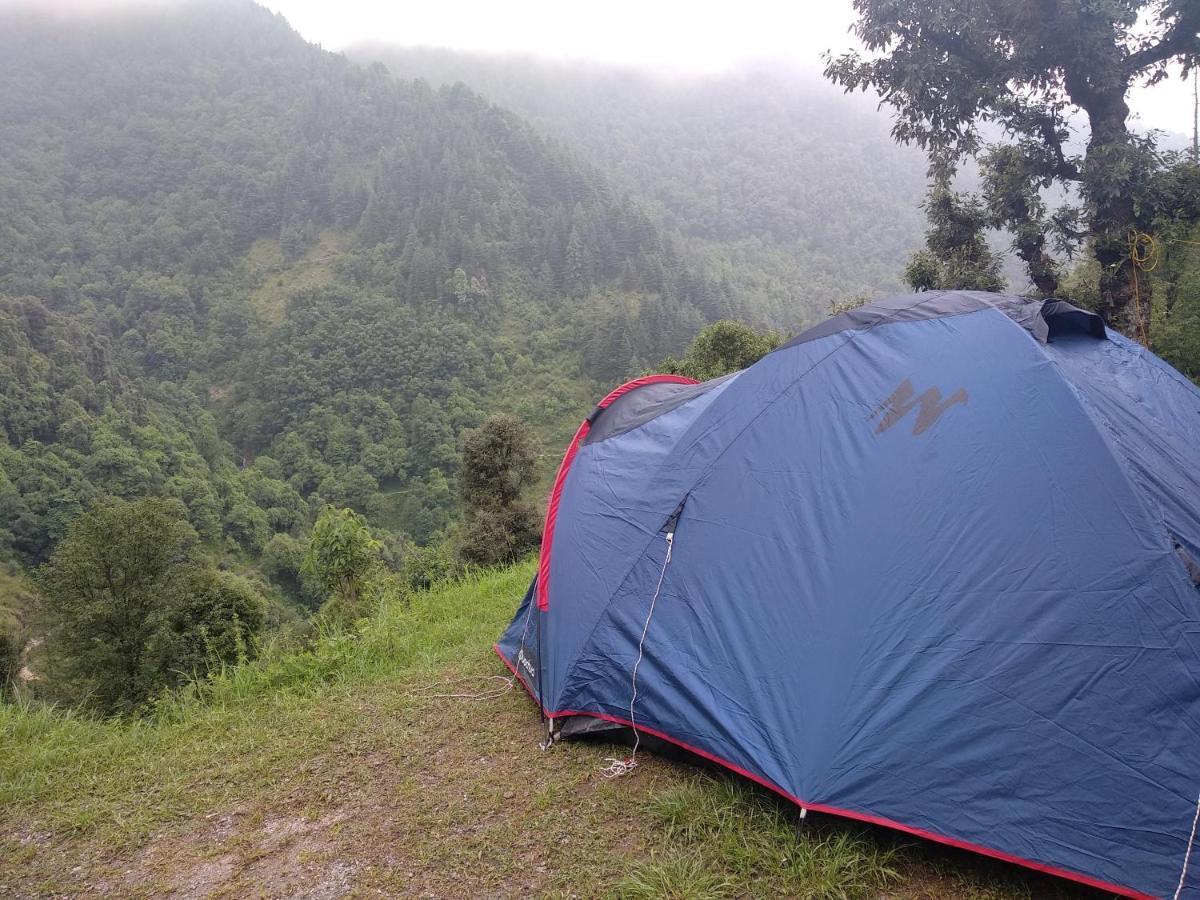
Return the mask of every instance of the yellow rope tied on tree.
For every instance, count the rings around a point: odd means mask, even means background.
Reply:
[[[1131,277],[1135,302],[1135,327],[1139,342],[1148,347],[1149,343],[1148,326],[1149,310],[1144,310],[1141,298],[1138,272],[1150,273],[1156,269],[1160,260],[1160,246],[1155,236],[1133,228],[1130,233],[1129,242],[1131,266]]]

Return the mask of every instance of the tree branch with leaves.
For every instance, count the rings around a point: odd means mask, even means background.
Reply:
[[[1184,76],[1200,62],[1200,5],[1193,0],[1074,0],[1046,3],[1029,0],[855,0],[855,32],[865,50],[827,59],[826,76],[847,90],[874,90],[895,110],[894,139],[922,147],[931,157],[931,168],[945,172],[967,159],[978,159],[983,169],[985,197],[993,226],[1007,228],[1038,292],[1052,293],[1059,283],[1049,243],[1072,251],[1084,242],[1100,266],[1100,311],[1115,326],[1130,331],[1137,316],[1128,247],[1129,230],[1150,228],[1160,211],[1149,200],[1154,194],[1152,182],[1176,161],[1157,152],[1153,139],[1130,130],[1128,94],[1136,84],[1152,85],[1167,77],[1170,66],[1181,65]],[[1055,185],[1077,192],[1083,206],[1077,213],[1049,214],[1041,193]],[[1069,142],[1075,124],[1085,120],[1089,134],[1085,145],[1077,148]]]

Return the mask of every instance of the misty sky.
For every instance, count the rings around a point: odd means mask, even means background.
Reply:
[[[304,37],[334,50],[362,39],[486,51],[519,51],[560,58],[578,58],[688,73],[717,72],[754,57],[782,57],[819,68],[821,53],[829,48],[836,52],[854,46],[848,29],[854,18],[849,0],[620,0],[585,4],[551,0],[438,0],[431,2],[381,2],[374,0],[265,0],[264,5],[282,13]],[[1143,126],[1192,134],[1192,90],[1177,78],[1148,90],[1139,90],[1131,103]]]
[[[853,18],[848,0],[815,3],[804,0],[739,0],[716,3],[705,0],[612,0],[600,4],[565,3],[560,0],[443,0],[439,2],[396,4],[392,9],[371,0],[342,0],[334,6],[319,0],[267,0],[266,6],[281,12],[308,38],[339,47],[365,38],[479,50],[520,50],[551,56],[588,59],[689,72],[710,72],[756,56],[788,56],[818,64],[820,52],[832,46],[850,47],[848,30]]]
[[[853,18],[849,0],[621,0],[584,4],[555,0],[261,0],[266,7],[282,13],[305,38],[334,50],[362,40],[474,50],[526,52],[559,59],[584,59],[688,74],[722,71],[746,60],[760,57],[783,58],[818,69],[823,50],[841,51],[854,45],[847,30]],[[1138,90],[1130,100],[1142,126],[1192,135],[1192,88],[1176,78],[1149,90]],[[0,0],[0,6],[29,5],[65,11],[102,9],[108,6],[168,2],[172,0]]]

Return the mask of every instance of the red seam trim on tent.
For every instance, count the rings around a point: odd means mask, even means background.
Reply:
[[[580,444],[589,432],[592,416],[582,422],[568,446],[557,472],[548,502],[539,559],[536,596],[538,608],[543,612],[548,611],[548,585],[552,542],[562,490],[569,470]],[[605,396],[597,406],[597,410],[605,409],[626,393],[646,385],[657,383],[698,384],[696,380],[682,376],[661,374],[646,376],[624,383]]]
[[[636,729],[673,744],[738,774],[780,795],[803,808],[878,825],[911,834],[929,840],[990,857],[1137,900],[1155,900],[1154,896],[1089,876],[1027,859],[987,847],[904,824],[884,817],[823,804],[810,803],[795,796],[766,779],[738,765],[639,722]],[[576,710],[550,711],[541,706],[539,699],[519,672],[508,660],[497,644],[492,647],[504,664],[515,676],[549,719],[573,716],[586,716],[634,728],[630,721],[604,713]]]

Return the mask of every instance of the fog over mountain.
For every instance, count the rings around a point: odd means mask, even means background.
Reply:
[[[905,259],[920,242],[926,161],[916,149],[897,146],[891,139],[889,122],[866,96],[845,94],[808,72],[780,62],[702,78],[662,79],[633,70],[595,64],[552,63],[525,56],[465,54],[444,50],[358,45],[347,52],[362,62],[379,60],[399,79],[424,78],[436,85],[462,82],[587,154],[616,183],[652,202],[664,221],[726,259],[754,260],[747,271],[772,278],[782,288],[767,301],[773,322],[791,328],[805,321],[795,308],[823,310],[831,300],[848,295],[896,290]],[[766,280],[739,286],[745,291],[770,291]]]

